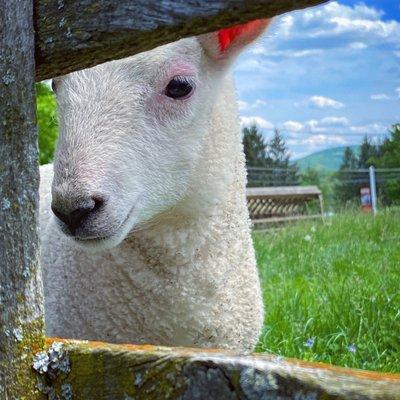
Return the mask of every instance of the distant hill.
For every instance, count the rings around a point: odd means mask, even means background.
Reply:
[[[305,157],[295,160],[301,171],[304,171],[308,168],[313,168],[319,170],[334,171],[338,170],[341,164],[344,152],[346,147],[341,147],[331,148],[321,151],[313,153]],[[350,146],[355,153],[358,154],[360,150],[360,146]]]

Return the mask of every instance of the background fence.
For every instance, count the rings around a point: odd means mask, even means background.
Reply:
[[[326,212],[338,212],[344,209],[361,207],[361,193],[362,189],[372,189],[371,184],[371,176],[370,169],[341,170],[332,172],[324,171],[319,171],[311,178],[307,172],[301,172],[296,168],[289,168],[285,169],[279,168],[248,167],[248,188],[263,187],[275,187],[306,186],[313,185],[318,187],[322,192],[324,198],[325,208]],[[376,185],[376,196],[378,208],[400,204],[400,168],[374,168],[374,178]],[[370,198],[374,194],[370,193]],[[364,193],[364,202],[366,198]],[[368,199],[372,202],[372,198]]]
[[[298,174],[297,168],[273,168],[251,167],[247,167],[248,177],[248,187],[264,187],[287,186],[297,186],[301,184],[301,180]]]

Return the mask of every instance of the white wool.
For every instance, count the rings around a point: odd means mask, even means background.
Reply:
[[[102,188],[110,193],[110,204],[95,229],[102,229],[103,219],[110,226],[118,226],[132,208],[133,192],[141,193],[135,207],[139,211],[125,223],[126,231],[104,247],[90,248],[80,246],[61,232],[50,209],[53,165],[41,166],[40,217],[47,336],[53,336],[123,343],[147,343],[175,346],[219,347],[246,351],[253,349],[258,339],[263,322],[263,306],[251,235],[245,194],[246,172],[233,83],[225,69],[213,65],[203,53],[196,39],[186,39],[176,43],[161,47],[144,54],[72,74],[61,82],[62,89],[59,95],[61,134],[55,164],[56,180],[79,191],[84,183],[92,188]],[[143,60],[168,58],[171,51],[177,52],[177,45],[198,67],[198,97],[192,100],[192,109],[176,110],[180,120],[165,120],[165,115],[157,116],[157,121],[140,118],[134,104],[141,101],[134,86],[126,87],[118,74],[139,72]],[[82,87],[85,96],[90,98],[83,114],[76,104],[82,103]],[[143,133],[136,139],[134,132],[123,136],[133,125]],[[129,112],[122,99],[136,97]],[[100,130],[106,132],[100,141],[92,135]],[[182,118],[187,119],[185,126],[180,126]],[[146,152],[151,153],[152,159],[146,157]]]

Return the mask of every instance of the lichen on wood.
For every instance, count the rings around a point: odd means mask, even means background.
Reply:
[[[329,400],[376,399],[395,400],[400,398],[400,376],[333,367],[322,364],[301,362],[268,355],[240,355],[225,351],[159,347],[153,346],[115,345],[97,342],[75,341],[63,341],[62,350],[70,368],[69,372],[59,371],[45,376],[47,388],[55,398],[80,400],[133,399],[156,400],[160,399],[203,400],[287,400],[292,399]],[[58,344],[61,339],[54,339]]]
[[[34,45],[33,10],[31,1],[8,0],[0,1],[0,189],[0,399],[33,399],[43,398],[35,387],[35,377],[31,370],[32,356],[44,346],[42,292],[39,267],[37,223],[38,187],[39,175],[37,157],[37,141],[35,121],[34,62]]]

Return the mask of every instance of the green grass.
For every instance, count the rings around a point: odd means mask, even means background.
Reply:
[[[400,209],[380,212],[375,218],[370,215],[350,214],[337,216],[325,221],[300,223],[268,233],[254,233],[254,240],[262,283],[266,312],[264,328],[257,350],[300,359],[331,363],[336,365],[389,372],[400,372]],[[355,352],[349,351],[352,344]]]

